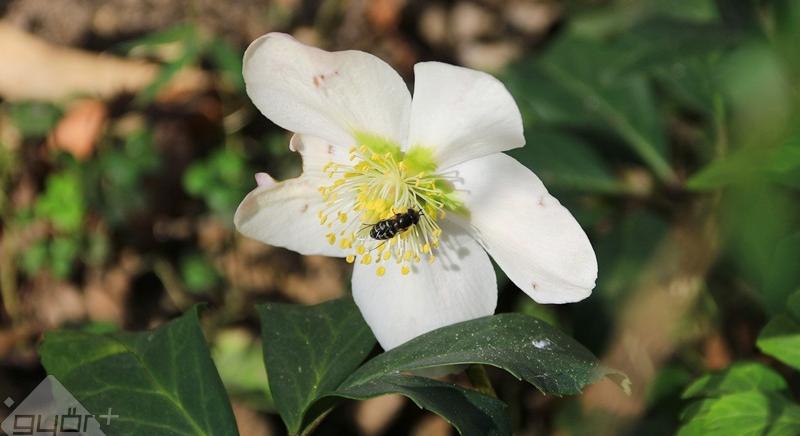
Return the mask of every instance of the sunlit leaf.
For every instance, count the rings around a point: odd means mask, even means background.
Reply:
[[[800,406],[792,403],[785,397],[777,393],[752,390],[725,395],[719,398],[698,401],[690,405],[683,414],[682,419],[685,423],[678,432],[678,436],[794,436],[800,433]]]
[[[786,364],[800,370],[800,321],[787,315],[781,314],[772,318],[760,333],[757,341],[757,345],[761,351],[776,358]]]
[[[773,391],[784,391],[788,389],[788,385],[781,375],[763,364],[754,362],[738,362],[720,373],[703,375],[686,388],[683,394],[683,398],[710,397],[750,390]]]

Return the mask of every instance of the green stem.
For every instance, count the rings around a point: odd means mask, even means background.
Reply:
[[[466,372],[469,379],[475,389],[480,392],[497,399],[496,393],[487,374],[484,366],[479,364],[473,364],[468,367]]]

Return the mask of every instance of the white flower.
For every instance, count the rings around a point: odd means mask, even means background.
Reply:
[[[388,350],[418,335],[446,325],[494,313],[498,286],[488,252],[516,285],[539,303],[565,303],[585,299],[594,287],[597,271],[595,254],[583,230],[568,211],[548,192],[536,175],[502,151],[524,146],[521,116],[513,98],[499,81],[485,73],[437,62],[416,63],[413,101],[401,77],[381,59],[360,51],[328,52],[301,44],[289,35],[272,33],[255,40],[245,52],[243,72],[249,96],[264,115],[278,125],[295,133],[289,147],[303,156],[303,175],[280,183],[263,173],[257,175],[258,187],[246,196],[236,212],[235,225],[245,236],[302,253],[344,257],[353,264],[352,297],[383,348]],[[369,232],[377,222],[411,210],[421,213],[420,221],[388,240],[375,240]]]

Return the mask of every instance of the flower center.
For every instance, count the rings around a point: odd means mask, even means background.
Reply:
[[[352,264],[358,258],[363,265],[375,264],[377,275],[382,276],[386,271],[384,263],[393,261],[401,266],[400,272],[405,275],[411,271],[412,264],[420,262],[424,256],[433,264],[442,232],[438,220],[444,218],[447,211],[455,211],[464,208],[455,196],[451,175],[437,173],[431,150],[420,146],[414,147],[403,153],[397,145],[368,135],[358,135],[360,145],[350,150],[350,164],[330,162],[322,170],[333,180],[330,185],[319,188],[325,203],[324,209],[318,212],[320,223],[331,230],[326,236],[330,244],[339,244],[341,248],[353,250],[346,260]]]

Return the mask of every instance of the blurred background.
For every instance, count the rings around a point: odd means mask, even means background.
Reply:
[[[789,296],[800,288],[800,112],[800,4],[795,0],[457,0],[445,1],[373,0],[0,0],[0,355],[0,396],[23,397],[45,377],[35,348],[44,330],[71,327],[100,331],[151,329],[200,301],[210,303],[203,324],[243,435],[284,434],[280,419],[272,412],[253,305],[266,300],[316,304],[348,293],[349,266],[336,258],[306,257],[241,238],[231,226],[236,205],[255,184],[253,173],[264,170],[281,180],[299,175],[300,158],[288,150],[288,134],[261,116],[244,94],[240,60],[246,44],[267,31],[287,31],[302,41],[331,50],[362,49],[385,59],[413,85],[413,63],[433,59],[492,72],[507,84],[523,111],[528,145],[510,153],[532,169],[581,222],[596,248],[600,270],[596,292],[582,303],[563,306],[537,306],[499,272],[499,310],[532,313],[572,335],[610,365],[629,374],[634,390],[628,397],[613,383],[603,381],[576,398],[547,397],[503,372],[489,371],[500,398],[509,403],[516,434],[528,435],[674,434],[687,403],[680,394],[695,377],[743,361],[760,361],[785,377],[794,401],[800,392],[800,376],[780,361],[760,353],[755,343],[764,324],[785,310]],[[448,424],[399,397],[389,396],[337,408],[316,434],[452,434]]]

